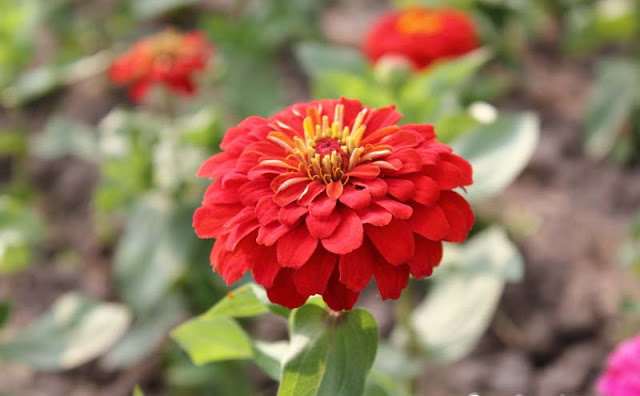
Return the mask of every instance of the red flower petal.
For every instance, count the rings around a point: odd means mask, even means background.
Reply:
[[[368,189],[372,197],[378,198],[383,197],[388,193],[388,187],[385,181],[381,179],[364,179],[352,178],[351,183],[356,186],[361,187]]]
[[[289,225],[294,225],[302,217],[309,211],[306,207],[298,206],[295,202],[288,205],[280,208],[278,215],[278,219],[282,224]]]
[[[376,165],[369,163],[359,165],[351,169],[347,174],[350,177],[366,179],[372,179],[377,177],[380,173],[380,168]]]
[[[344,186],[343,186],[342,182],[337,181],[333,181],[328,185],[326,190],[328,195],[331,199],[336,200],[340,197],[343,191]]]
[[[358,210],[367,207],[371,202],[371,195],[368,189],[358,189],[351,185],[347,185],[344,189],[344,191],[340,197],[340,202],[353,209]]]
[[[379,260],[378,259],[375,263],[373,272],[381,298],[384,300],[389,299],[397,299],[400,295],[403,289],[407,286],[409,277],[409,266],[407,265],[394,266]]]
[[[277,254],[278,260],[283,267],[288,267],[299,268],[311,257],[318,243],[318,239],[310,235],[308,230],[304,226],[300,226],[293,229],[279,239],[277,243]]]
[[[410,269],[411,275],[419,279],[432,275],[433,270],[440,262],[442,258],[442,242],[436,241],[432,241],[415,234],[415,254],[408,262]]]
[[[415,193],[413,197],[413,200],[421,204],[426,206],[430,206],[436,203],[439,198],[440,194],[440,189],[436,182],[432,178],[422,175],[416,175],[411,178],[415,186]]]
[[[195,212],[193,219],[193,226],[198,237],[203,238],[214,238],[219,236],[225,223],[242,209],[242,205],[233,205],[200,206]]]
[[[384,226],[390,223],[393,218],[391,213],[385,209],[379,206],[374,204],[357,212],[358,216],[360,217],[363,224],[370,224],[376,226]]]
[[[412,207],[408,205],[403,204],[397,201],[389,199],[380,199],[373,202],[387,210],[396,218],[402,220],[411,218],[413,211]]]
[[[257,283],[269,289],[273,284],[275,278],[281,267],[277,260],[276,249],[272,247],[260,248],[259,253],[256,257],[253,264],[252,273],[253,277]]]
[[[333,234],[337,227],[341,221],[341,217],[338,211],[333,211],[329,216],[325,217],[317,217],[310,214],[306,217],[306,224],[308,228],[310,234],[314,237],[321,239],[326,238]]]
[[[329,278],[332,273],[337,262],[338,256],[328,252],[323,247],[318,247],[315,252],[307,262],[300,268],[293,273],[293,282],[298,292],[302,295],[307,295],[321,294],[325,292]]]
[[[396,198],[401,201],[406,201],[410,199],[414,196],[416,187],[410,180],[390,178],[385,180],[389,189],[388,191],[390,195]]]
[[[260,199],[257,203],[255,208],[255,212],[256,216],[261,224],[264,225],[272,222],[278,219],[278,214],[281,208],[273,202],[273,196],[265,196]]]
[[[258,235],[256,241],[260,244],[266,246],[270,246],[276,243],[280,237],[281,237],[289,231],[291,227],[280,223],[279,221],[274,221],[272,222],[261,226],[258,231]]]
[[[373,274],[373,262],[378,259],[373,255],[373,248],[368,242],[364,242],[359,248],[348,254],[340,256],[339,266],[340,276],[340,282],[352,290],[358,292],[364,288],[369,282]]]
[[[362,244],[363,238],[363,227],[360,219],[356,213],[352,210],[347,208],[343,208],[340,213],[341,217],[341,222],[331,236],[322,240],[322,245],[329,251],[336,254],[346,254],[356,249]]]
[[[307,181],[301,182],[300,181],[282,190],[275,193],[274,198],[274,202],[280,206],[285,206],[299,199],[301,195],[304,191],[308,183],[308,179]]]
[[[285,268],[279,271],[271,287],[266,289],[269,300],[277,304],[279,304],[290,309],[294,309],[304,304],[309,296],[304,296],[297,292],[296,288],[294,287],[292,278],[294,270]]]
[[[444,191],[442,194],[438,204],[443,210],[448,222],[450,226],[448,232],[444,238],[444,240],[451,242],[462,242],[466,239],[469,232],[473,225],[473,214],[468,204],[463,200],[454,192]]]
[[[331,309],[336,311],[352,309],[358,298],[359,293],[351,290],[339,281],[339,273],[337,265],[329,281],[326,289],[323,295],[323,299]]]
[[[394,265],[398,265],[408,262],[406,261],[414,255],[414,239],[413,234],[408,225],[405,221],[394,220],[386,226],[382,227],[377,227],[369,225],[365,225],[365,232],[380,254],[390,263]]]
[[[326,185],[317,181],[313,181],[308,184],[306,188],[303,192],[298,200],[298,205],[303,206],[307,206],[317,197],[323,192],[325,191]]]
[[[309,213],[314,216],[319,217],[326,217],[330,215],[333,211],[336,205],[336,200],[331,199],[328,195],[322,194],[312,202],[309,206]]]
[[[427,207],[418,204],[414,206],[414,215],[409,221],[412,230],[428,239],[436,241],[441,240],[446,236],[449,231],[449,224],[443,210],[438,205]]]

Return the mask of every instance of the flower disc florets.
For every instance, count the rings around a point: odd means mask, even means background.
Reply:
[[[392,108],[371,109],[354,100],[340,99],[297,104],[268,119],[251,117],[228,131],[221,145],[223,151],[207,160],[198,175],[215,179],[206,192],[202,205],[194,214],[194,228],[201,238],[217,238],[211,256],[212,265],[228,283],[234,282],[250,269],[255,280],[266,288],[269,298],[274,302],[293,308],[303,304],[310,295],[321,294],[329,306],[336,310],[351,308],[363,288],[375,277],[382,299],[397,298],[407,283],[410,274],[420,278],[429,275],[442,257],[442,241],[463,242],[474,222],[474,216],[467,202],[452,189],[471,184],[471,167],[465,160],[451,153],[451,148],[436,142],[432,126],[412,124],[396,125],[402,116]]]

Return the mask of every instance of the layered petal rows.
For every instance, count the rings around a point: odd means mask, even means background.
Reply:
[[[194,72],[204,69],[213,51],[213,47],[208,44],[202,32],[195,32],[180,34],[172,30],[168,30],[139,41],[126,53],[122,55],[114,61],[109,70],[110,79],[116,84],[130,84],[129,96],[135,102],[141,102],[146,96],[152,84],[162,84],[173,92],[183,95],[193,95],[196,91],[196,87],[192,80]]]
[[[385,56],[401,56],[409,60],[416,69],[424,69],[435,61],[459,56],[469,52],[479,46],[478,38],[474,23],[469,16],[460,11],[452,9],[436,9],[412,8],[406,10],[384,14],[378,19],[366,36],[363,45],[363,51],[371,61],[375,62]]]
[[[371,109],[354,100],[332,99],[294,105],[270,118],[250,117],[227,132],[221,146],[222,151],[204,162],[197,175],[214,179],[206,192],[201,206],[194,214],[193,224],[199,238],[217,238],[211,253],[211,265],[230,285],[250,270],[255,281],[265,287],[271,301],[292,308],[302,305],[310,295],[320,294],[333,310],[351,309],[363,288],[374,278],[382,299],[398,298],[411,275],[418,278],[429,276],[442,258],[442,241],[463,242],[474,223],[474,215],[468,203],[454,189],[472,184],[471,165],[445,145],[437,142],[432,126],[414,124],[396,125],[402,116],[392,107]]]
[[[609,357],[605,371],[599,379],[597,384],[598,392],[604,396],[635,396],[640,395],[640,334],[634,338],[628,340],[619,345],[618,347]]]

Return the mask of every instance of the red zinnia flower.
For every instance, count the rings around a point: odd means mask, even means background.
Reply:
[[[218,238],[211,252],[212,265],[230,285],[251,269],[255,281],[264,286],[271,301],[292,308],[302,305],[310,295],[320,294],[333,310],[350,309],[373,275],[382,299],[398,298],[410,275],[420,278],[430,275],[442,256],[442,241],[462,242],[474,223],[474,215],[468,203],[452,189],[472,184],[472,169],[468,162],[452,153],[449,147],[436,141],[432,126],[416,124],[395,125],[402,117],[392,106],[379,109],[368,108],[356,100],[331,99],[293,105],[270,118],[250,117],[237,126],[228,130],[221,145],[223,151],[204,162],[197,175],[216,179],[205,192],[202,206],[195,212],[193,224],[199,238]]]
[[[417,70],[425,68],[437,60],[456,57],[469,52],[479,46],[476,30],[473,21],[463,12],[451,9],[433,9],[413,8],[411,9],[386,14],[376,21],[366,37],[363,46],[363,50],[369,59],[374,62],[386,55],[399,55],[408,58]]]
[[[597,388],[599,393],[606,396],[636,396],[640,395],[640,334],[634,338],[621,343],[615,351],[609,357],[606,370],[598,381]]]
[[[204,35],[200,32],[181,34],[170,29],[139,41],[126,53],[114,61],[110,68],[109,73],[111,80],[117,84],[132,84],[129,93],[132,101],[139,102],[144,99],[151,85],[155,83],[166,85],[169,89],[179,94],[188,95],[195,93],[196,89],[191,77],[194,72],[204,69],[213,50],[212,46],[207,43]]]

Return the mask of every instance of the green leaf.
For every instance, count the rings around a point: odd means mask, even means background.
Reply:
[[[152,310],[144,315],[137,317],[135,322],[131,328],[121,340],[106,354],[102,360],[105,366],[111,369],[127,368],[139,362],[146,357],[162,344],[166,339],[171,330],[185,315],[186,310],[182,301],[174,295],[170,295],[163,298],[161,303]]]
[[[523,261],[517,249],[508,239],[502,229],[495,227],[478,234],[462,247],[448,247],[445,258],[437,275],[434,287],[421,304],[414,310],[411,322],[420,342],[429,356],[438,361],[447,362],[455,361],[469,353],[486,330],[499,301],[506,280],[517,280],[522,277]]]
[[[144,396],[144,394],[140,387],[138,386],[137,385],[134,389],[132,396]]]
[[[2,328],[7,322],[10,316],[11,310],[11,306],[9,302],[8,301],[0,300],[0,328]]]
[[[529,161],[536,147],[539,137],[539,122],[537,117],[529,112],[520,114],[501,115],[495,123],[482,125],[473,131],[462,135],[451,144],[455,152],[465,158],[472,164],[474,173],[474,184],[467,187],[468,199],[475,201],[492,197],[504,190],[520,173]]]
[[[199,0],[137,0],[133,2],[133,15],[139,19],[150,19],[161,16],[172,11],[182,7],[198,4]]]
[[[362,74],[367,68],[368,64],[362,55],[361,52],[351,48],[331,46],[315,43],[300,43],[295,50],[295,55],[303,69],[309,75],[316,78],[327,72],[337,72],[358,74]]]
[[[22,270],[29,266],[32,260],[33,252],[35,247],[43,237],[45,231],[42,222],[28,202],[23,202],[8,195],[0,198],[0,275],[14,273]]]
[[[62,86],[74,83],[90,77],[104,72],[110,64],[113,57],[112,53],[108,51],[104,51],[93,55],[82,58],[72,63],[65,65],[49,65],[30,70],[22,74],[13,84],[2,91],[0,97],[0,101],[7,107],[15,107],[39,98]]]
[[[217,361],[226,360],[251,359],[253,355],[251,341],[245,332],[234,319],[223,317],[216,317],[212,318],[197,318],[184,323],[172,332],[172,337],[189,355],[194,363],[198,365]]]
[[[595,93],[590,100],[587,112],[586,121],[585,138],[586,150],[589,155],[600,160],[610,153],[622,131],[624,125],[629,119],[638,98],[638,90],[640,86],[640,71],[635,63],[626,60],[610,59],[599,63],[597,72]]]
[[[46,159],[55,159],[67,156],[73,156],[94,162],[99,159],[99,153],[97,140],[94,131],[89,127],[59,116],[55,116],[48,121],[44,131],[41,135],[36,138],[33,145],[33,151],[36,156]]]
[[[131,316],[127,308],[119,304],[98,302],[70,292],[57,300],[49,311],[14,337],[0,344],[0,360],[27,365],[36,369],[45,371],[62,370],[73,368],[85,363],[99,356],[109,349],[125,332],[129,324]]]
[[[202,318],[231,317],[235,318],[256,316],[269,311],[262,297],[265,293],[263,289],[254,284],[247,284],[230,292],[221,300],[202,316]]]
[[[286,359],[278,396],[351,395],[363,395],[365,380],[375,358],[378,338],[377,328],[374,318],[365,310],[357,310],[341,313],[339,317],[334,316],[316,305],[305,305],[294,311],[290,319],[291,339],[289,353]]]
[[[255,340],[257,341],[253,341],[254,353],[254,361],[266,374],[274,380],[278,382],[281,377],[282,373],[282,362],[283,358],[286,354],[290,344],[286,341],[268,342]]]
[[[133,308],[136,313],[143,315],[160,303],[183,272],[191,250],[197,240],[191,228],[191,216],[193,211],[192,207],[176,207],[165,197],[158,195],[150,195],[141,198],[135,207],[129,212],[125,231],[117,246],[115,254],[115,276],[123,301]]]

